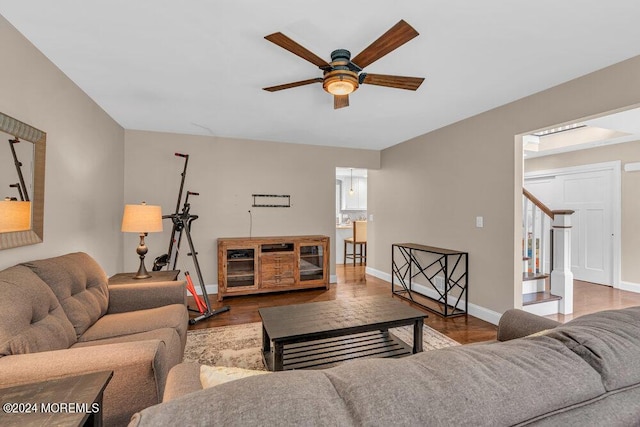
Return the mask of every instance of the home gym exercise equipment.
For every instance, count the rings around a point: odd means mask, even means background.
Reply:
[[[29,201],[29,198],[24,178],[21,170],[22,164],[18,159],[15,149],[14,144],[21,142],[16,136],[15,139],[9,139],[10,150],[11,150],[18,176],[19,180],[19,183],[11,184],[10,187],[18,189],[19,194],[22,201]]]
[[[172,270],[176,269],[183,233],[186,236],[190,251],[187,255],[192,257],[193,262],[201,289],[202,295],[202,300],[197,295],[191,277],[188,272],[185,272],[187,283],[191,288],[189,290],[194,296],[200,315],[189,320],[190,325],[200,321],[229,310],[230,306],[225,306],[212,311],[210,303],[194,246],[191,234],[191,229],[192,223],[199,217],[190,213],[189,195],[197,196],[199,193],[188,191],[187,192],[181,212],[180,207],[186,174],[189,156],[188,154],[175,153],[176,156],[185,158],[184,169],[181,175],[181,181],[175,214],[164,215],[163,218],[172,220],[173,226],[171,234],[168,252],[156,258],[154,262],[153,271],[160,271],[164,266],[168,266],[172,263]]]

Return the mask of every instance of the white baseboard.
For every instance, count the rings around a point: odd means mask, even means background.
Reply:
[[[390,283],[391,281],[391,275],[387,273],[377,270],[367,266],[365,270],[366,274],[372,275],[373,276]]]
[[[330,275],[330,283],[337,283],[337,275]]]
[[[555,300],[556,301],[551,301],[523,306],[523,310],[536,315],[541,316],[545,316],[560,313],[559,306],[559,301]]]
[[[468,314],[485,321],[497,325],[502,314],[469,302],[467,310]],[[385,281],[391,283],[391,276],[389,273],[383,272],[366,266],[366,273]],[[438,296],[436,291],[420,284],[413,283],[414,289],[423,294],[432,298],[437,298]],[[464,308],[464,301],[461,301],[459,307]]]
[[[487,308],[475,304],[469,303],[468,313],[473,316],[497,326],[501,317],[502,317],[502,313],[496,312]]]
[[[631,282],[621,281],[620,280],[618,289],[637,293],[640,293],[640,284]]]
[[[216,284],[207,284],[209,285],[205,285],[206,291],[208,295],[215,294],[219,293],[218,292],[218,285]],[[198,295],[202,295],[202,291],[200,286],[194,283],[194,287]]]

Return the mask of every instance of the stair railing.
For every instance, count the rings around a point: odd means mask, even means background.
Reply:
[[[523,270],[525,274],[534,275],[538,275],[549,274],[553,268],[553,235],[552,222],[554,218],[553,211],[523,187]]]
[[[545,291],[561,298],[558,304],[558,313],[569,314],[573,312],[573,275],[571,271],[571,216],[574,212],[570,210],[551,210],[523,187],[523,249],[524,273],[534,275],[545,275],[550,273],[549,281],[545,283]]]

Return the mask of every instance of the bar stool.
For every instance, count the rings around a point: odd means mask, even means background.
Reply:
[[[360,259],[360,264],[366,264],[367,238],[367,221],[353,221],[353,236],[344,240],[344,256],[345,264],[347,264],[347,259],[353,259],[354,267],[356,263],[356,259]],[[347,245],[353,245],[353,253],[347,254]],[[359,254],[356,250],[356,247],[359,247]]]

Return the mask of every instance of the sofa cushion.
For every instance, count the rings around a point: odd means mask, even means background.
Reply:
[[[183,348],[181,344],[181,340],[175,329],[171,328],[157,328],[157,329],[121,336],[102,339],[91,341],[77,342],[71,348],[98,346],[108,344],[113,344],[145,341],[150,340],[158,340],[164,343],[167,353],[163,358],[167,360],[168,364],[167,372],[172,367],[182,362],[183,356]]]
[[[23,266],[15,266],[0,272],[0,356],[30,353],[52,350],[65,349],[77,341],[73,326],[52,291],[40,278],[29,269]]]
[[[640,306],[617,310],[604,311],[583,316],[571,321],[548,332],[547,336],[558,340],[588,363],[601,375],[603,384],[607,390],[614,390],[640,383]]]
[[[278,372],[268,375],[258,375],[222,384],[218,386],[181,396],[160,405],[155,405],[135,414],[132,418],[130,425],[167,426],[190,425],[213,426],[345,426],[354,424],[342,398],[338,395],[331,381],[319,370],[299,370],[295,371]],[[391,394],[387,394],[384,400],[390,400]],[[376,386],[383,388],[382,383]]]
[[[558,411],[529,421],[524,425],[540,427],[577,426],[583,427],[589,426],[624,427],[640,425],[640,386],[636,385],[625,389],[607,393],[600,398],[589,401],[584,404]]]
[[[177,335],[182,339],[186,339],[187,322],[186,307],[181,304],[175,304],[143,310],[129,312],[109,314],[102,317],[83,334],[78,340],[82,342],[98,340],[109,338],[119,337],[162,328],[170,328],[176,331]]]
[[[557,341],[546,336],[501,343],[455,347],[425,352],[401,359],[363,359],[345,363],[329,369],[312,371],[288,371],[241,379],[189,394],[147,409],[134,416],[131,425],[176,425],[187,419],[206,425],[395,425],[466,425],[483,426],[512,425],[530,420],[540,415],[576,406],[605,393],[598,373],[579,357]]]
[[[97,320],[106,313],[108,305],[108,279],[105,272],[95,260],[85,253],[73,253],[57,257],[29,262],[21,264],[29,268],[41,278],[52,290],[75,329],[77,337],[81,335]]]
[[[513,425],[539,415],[574,405],[601,395],[605,392],[598,374],[586,363],[561,344],[547,337],[539,337],[491,344],[454,347],[420,353],[403,359],[370,359],[343,364],[324,371],[334,385],[338,394],[343,396],[356,425],[375,425],[392,423],[395,418],[401,425],[465,425],[472,419],[474,425]],[[407,396],[403,399],[389,399],[389,396]],[[426,412],[415,408],[430,408]]]

